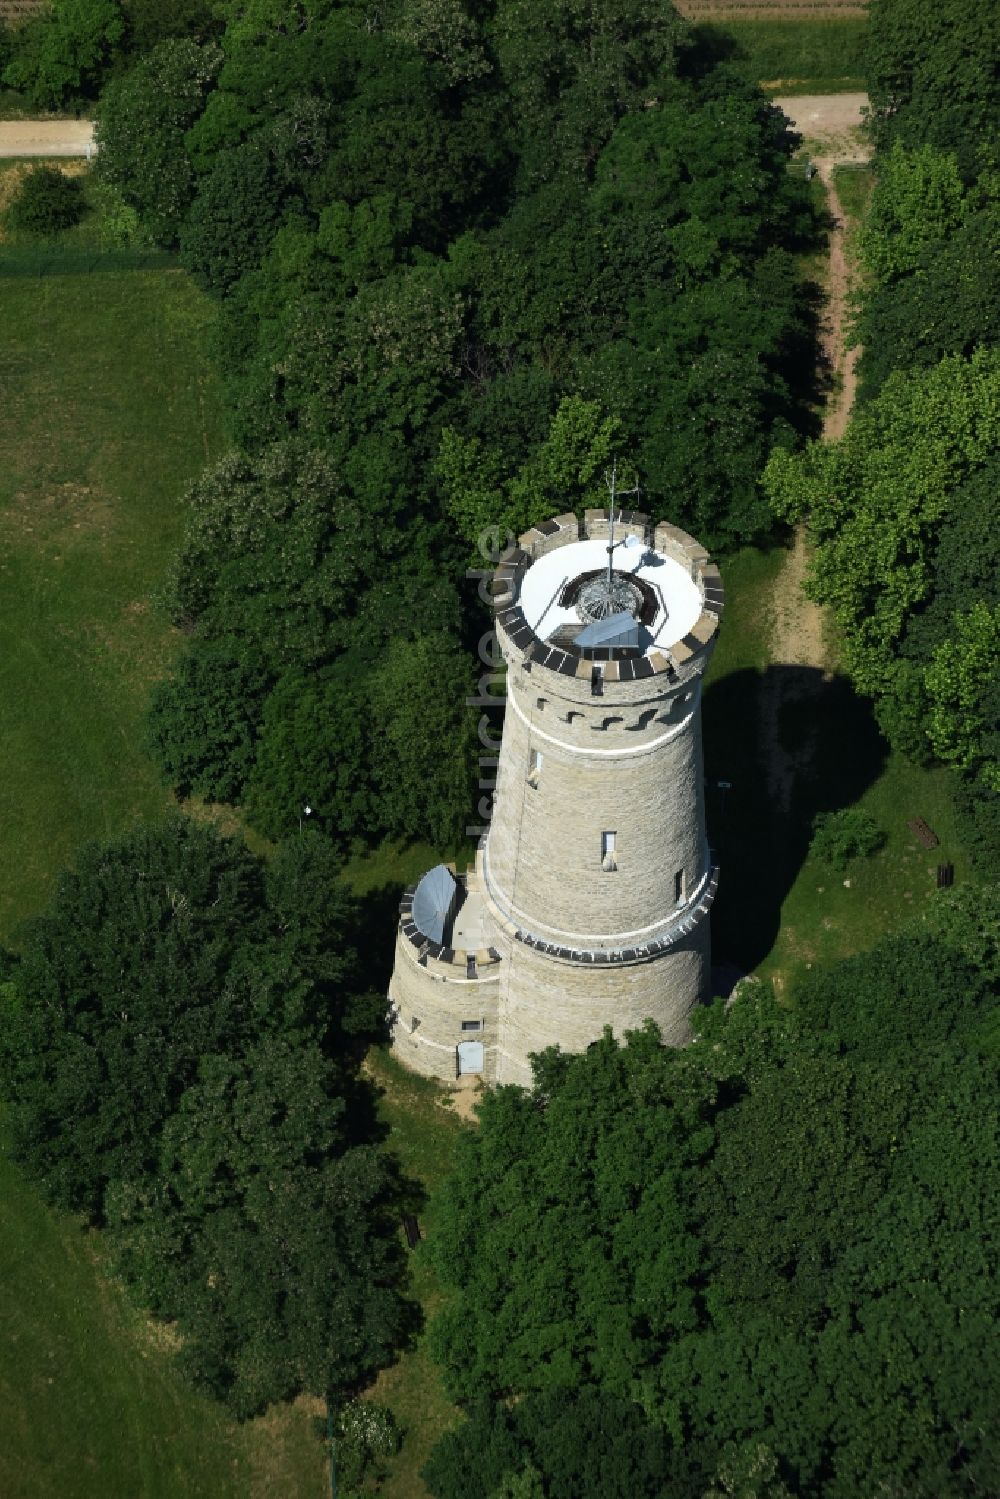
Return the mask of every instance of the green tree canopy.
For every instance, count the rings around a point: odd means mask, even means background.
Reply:
[[[988,461],[1000,437],[1000,358],[983,350],[969,359],[947,358],[928,372],[896,373],[879,396],[856,414],[845,436],[834,444],[811,443],[802,454],[775,453],[764,479],[777,515],[789,520],[804,518],[817,551],[809,585],[812,596],[830,605],[843,632],[845,659],[857,684],[866,692],[884,690],[891,676],[895,656],[909,618],[931,592],[930,554],[960,484]]]
[[[162,1128],[205,1055],[238,1047],[257,1034],[300,1029],[319,1040],[336,1034],[338,1007],[350,1004],[354,956],[348,936],[349,905],[334,886],[328,940],[339,949],[335,987],[327,991],[282,940],[269,907],[263,867],[242,845],[176,817],[159,827],[143,828],[110,843],[85,847],[74,870],[63,875],[49,909],[26,925],[16,976],[16,995],[4,1029],[2,1061],[4,1095],[10,1099],[15,1152],[55,1202],[100,1218],[106,1183],[138,1176],[148,1167]]]
[[[632,1036],[622,1049],[608,1035],[579,1059],[546,1054],[533,1095],[509,1086],[488,1093],[480,1108],[480,1128],[460,1141],[458,1167],[443,1193],[433,1251],[439,1271],[454,1293],[434,1327],[434,1345],[446,1366],[449,1388],[462,1400],[597,1384],[624,1399],[631,1398],[667,1339],[696,1322],[690,1282],[698,1263],[697,1246],[686,1224],[681,1183],[685,1165],[699,1155],[705,1143],[696,1127],[701,1099],[689,1094],[652,1028]],[[622,1109],[622,1098],[634,1094],[646,1100],[642,1109]]]
[[[354,912],[338,880],[340,861],[331,844],[314,830],[283,847],[267,869],[245,846],[178,817],[81,852],[76,869],[63,876],[48,910],[25,927],[19,956],[9,962],[0,1066],[15,1156],[50,1199],[106,1226],[118,1264],[142,1305],[179,1324],[182,1362],[195,1380],[243,1417],[304,1391],[320,1396],[348,1390],[389,1358],[409,1319],[399,1288],[398,1183],[391,1162],[374,1148],[370,1091],[357,1072],[356,1037],[376,1020],[369,997],[360,995],[351,937]]]
[[[458,603],[443,558],[433,555],[440,537],[416,523],[406,536],[392,513],[376,518],[331,455],[296,440],[254,456],[233,454],[201,478],[192,491],[189,524],[168,591],[172,614],[196,633],[174,676],[154,691],[148,726],[148,741],[167,777],[183,792],[246,803],[249,816],[268,836],[283,837],[297,829],[306,803],[331,834],[425,836],[444,846],[461,837],[472,805],[471,666],[459,643]],[[397,497],[401,520],[406,497]]]
[[[1000,605],[991,609],[983,600],[976,600],[968,611],[954,615],[954,637],[936,648],[925,678],[930,707],[928,733],[933,749],[940,759],[978,776],[991,790],[1000,791]]]
[[[351,1145],[342,1080],[316,1044],[284,1040],[279,1034],[250,1047],[243,1056],[208,1056],[164,1128],[155,1165],[144,1177],[114,1182],[108,1194],[108,1223],[120,1266],[140,1298],[158,1314],[176,1321],[185,1340],[181,1358],[191,1378],[243,1418],[302,1390],[318,1394],[351,1388],[361,1377],[389,1360],[405,1323],[397,1286],[400,1274],[395,1177],[388,1158],[369,1144]]]
[[[894,369],[928,368],[953,353],[968,358],[977,347],[995,347],[1000,341],[1000,224],[993,206],[970,213],[949,236],[929,242],[914,257],[912,271],[886,284],[866,288],[853,331],[862,346],[859,364],[862,401],[876,396]]]
[[[868,10],[866,69],[871,111],[870,124],[876,144],[881,150],[897,139],[910,146],[928,144],[958,153],[966,168],[973,164],[980,142],[997,139],[996,81],[1000,60],[1000,51],[991,0],[871,0]]]
[[[639,1406],[592,1388],[555,1389],[527,1397],[510,1406],[482,1401],[473,1407],[467,1420],[438,1442],[422,1475],[436,1499],[574,1499],[656,1499],[674,1491],[670,1484],[673,1454],[668,1436],[653,1426]]]
[[[528,0],[498,0],[489,28],[501,75],[510,97],[522,174],[529,183],[561,174],[585,176],[620,118],[656,93],[659,77],[670,74],[686,28],[673,5],[641,0],[612,0],[608,3],[553,1],[540,9]]]
[[[126,203],[135,208],[152,238],[165,245],[176,245],[183,220],[195,192],[195,173],[184,147],[184,136],[203,108],[207,94],[222,63],[222,50],[215,44],[200,45],[190,38],[164,40],[127,71],[110,81],[101,99],[95,130],[99,150],[97,168],[100,176],[114,185]]]
[[[457,1173],[446,1189],[436,1253],[451,1296],[432,1333],[451,1387],[471,1418],[437,1449],[427,1473],[436,1494],[461,1496],[471,1443],[484,1453],[489,1483],[537,1482],[539,1493],[562,1493],[552,1464],[525,1429],[540,1397],[639,1400],[651,1427],[665,1436],[663,1491],[689,1499],[731,1493],[823,1499],[880,1489],[971,1498],[988,1478],[996,1455],[989,1413],[1000,1392],[988,1345],[992,1298],[988,1265],[997,1253],[997,1182],[982,1166],[997,1150],[1000,1119],[991,1092],[997,1057],[995,910],[981,918],[971,897],[930,925],[802,981],[783,1006],[763,983],[746,983],[733,1003],[702,1012],[698,1039],[682,1054],[663,1049],[649,1031],[618,1045],[608,1037],[580,1057],[542,1056],[531,1093],[501,1088],[483,1103],[480,1131],[463,1143]]]
[[[897,139],[890,152],[882,157],[859,237],[862,265],[875,281],[884,283],[915,269],[928,245],[946,237],[962,223],[966,210],[965,192],[955,155],[926,145],[907,151]]]
[[[108,65],[115,59],[126,30],[121,0],[54,0],[29,18],[12,37],[12,54],[2,77],[8,87],[24,91],[35,108],[58,111],[83,96],[92,97]]]

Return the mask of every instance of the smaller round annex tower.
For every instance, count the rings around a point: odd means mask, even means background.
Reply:
[[[709,913],[718,881],[706,837],[701,739],[701,682],[716,640],[724,599],[720,574],[698,542],[665,521],[653,526],[643,513],[587,510],[583,522],[568,514],[529,530],[501,560],[491,583],[499,644],[507,666],[507,700],[491,823],[473,869],[460,876],[440,865],[403,896],[390,995],[395,1053],[407,1067],[447,1082],[473,1071],[489,1082],[531,1083],[529,1055],[551,1045],[582,1051],[609,1025],[618,1036],[652,1018],[671,1045],[688,1040],[690,1011],[708,995]]]

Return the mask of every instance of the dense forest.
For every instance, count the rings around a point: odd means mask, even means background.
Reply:
[[[945,765],[979,882],[942,894],[901,931],[781,996],[756,980],[705,1009],[690,1048],[666,1051],[653,1030],[538,1059],[533,1089],[497,1088],[463,1138],[427,1250],[448,1293],[430,1338],[461,1422],[438,1443],[423,1476],[435,1499],[1000,1496],[995,1318],[997,1112],[1000,800],[1000,441],[998,59],[988,5],[871,0],[867,47],[876,182],[859,245],[860,402],[841,440],[818,440],[817,291],[801,272],[825,232],[786,120],[721,47],[658,0],[245,0],[54,0],[49,10],[0,38],[2,79],[38,109],[97,104],[100,181],[137,239],[170,252],[215,302],[231,447],[191,488],[184,539],[158,602],[184,636],[174,673],[152,691],[147,746],[176,794],[227,803],[270,844],[266,858],[182,815],[86,849],[1,965],[0,1080],[16,1159],[49,1200],[99,1227],[137,1303],[179,1327],[185,1372],[241,1420],[305,1391],[341,1404],[405,1349],[418,1326],[398,1224],[418,1199],[385,1146],[363,1054],[381,1035],[385,998],[372,992],[371,929],[340,881],[345,851],[390,836],[454,848],[474,806],[474,722],[467,707],[484,607],[465,574],[530,522],[596,501],[609,457],[627,453],[654,508],[720,551],[779,543],[800,523],[812,543],[811,595],[832,609],[844,664],[889,743],[916,762]]]

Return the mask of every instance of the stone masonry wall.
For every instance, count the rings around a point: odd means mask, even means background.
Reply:
[[[648,1017],[656,1022],[666,1043],[681,1046],[690,1039],[690,1014],[707,991],[709,980],[709,924],[707,918],[671,952],[651,962],[596,969],[559,961],[514,941],[499,939],[504,956],[501,998],[500,1050],[497,1063],[496,1082],[530,1084],[529,1055],[557,1042],[566,1051],[581,1052],[610,1026],[617,1037],[640,1028]]]
[[[564,738],[566,701],[547,688],[539,708],[536,672],[528,676],[514,672],[510,680],[493,818],[487,842],[485,866],[489,895],[508,915],[541,934],[589,947],[626,946],[638,935],[670,920],[675,909],[675,875],[682,874],[685,899],[690,898],[709,870],[703,806],[699,690],[690,691],[678,722],[668,696],[653,701],[639,718],[650,716],[647,726],[633,730],[611,704],[587,708],[573,726],[579,749]],[[615,832],[617,870],[602,869],[602,833]],[[532,752],[541,756],[540,766],[532,772]]]
[[[405,1065],[449,1083],[455,1082],[462,1020],[482,1020],[483,1030],[463,1036],[483,1042],[485,1081],[530,1083],[529,1055],[555,1043],[570,1051],[583,1050],[609,1026],[618,1037],[652,1019],[669,1045],[689,1040],[691,1011],[707,994],[710,960],[708,915],[716,887],[705,831],[700,706],[701,680],[715,644],[724,599],[720,575],[698,542],[664,521],[654,527],[638,512],[622,517],[615,535],[635,534],[689,570],[702,595],[703,613],[684,638],[638,662],[608,659],[595,685],[592,663],[538,641],[517,604],[524,568],[541,555],[579,539],[607,535],[607,515],[588,511],[582,529],[574,515],[561,516],[527,533],[501,563],[493,580],[498,640],[508,667],[508,697],[492,823],[479,859],[485,940],[496,958],[477,980],[465,981],[456,966],[434,961],[400,931],[389,996],[395,1011],[393,1046]],[[604,832],[615,832],[615,870],[601,867]]]
[[[493,965],[486,975],[473,980],[463,979],[453,967],[430,961],[420,964],[415,947],[398,932],[389,997],[394,1013],[392,1043],[397,1057],[412,1070],[453,1085],[457,1075],[457,1045],[463,1040],[481,1041],[484,1046],[484,1080],[496,1080],[498,990],[500,965]],[[477,1033],[462,1033],[462,1021],[481,1020],[484,1027]]]

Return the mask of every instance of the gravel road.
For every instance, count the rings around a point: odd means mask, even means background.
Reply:
[[[58,120],[24,121],[0,121],[0,158],[51,157],[84,157],[88,146],[93,144],[93,122],[82,120]]]

